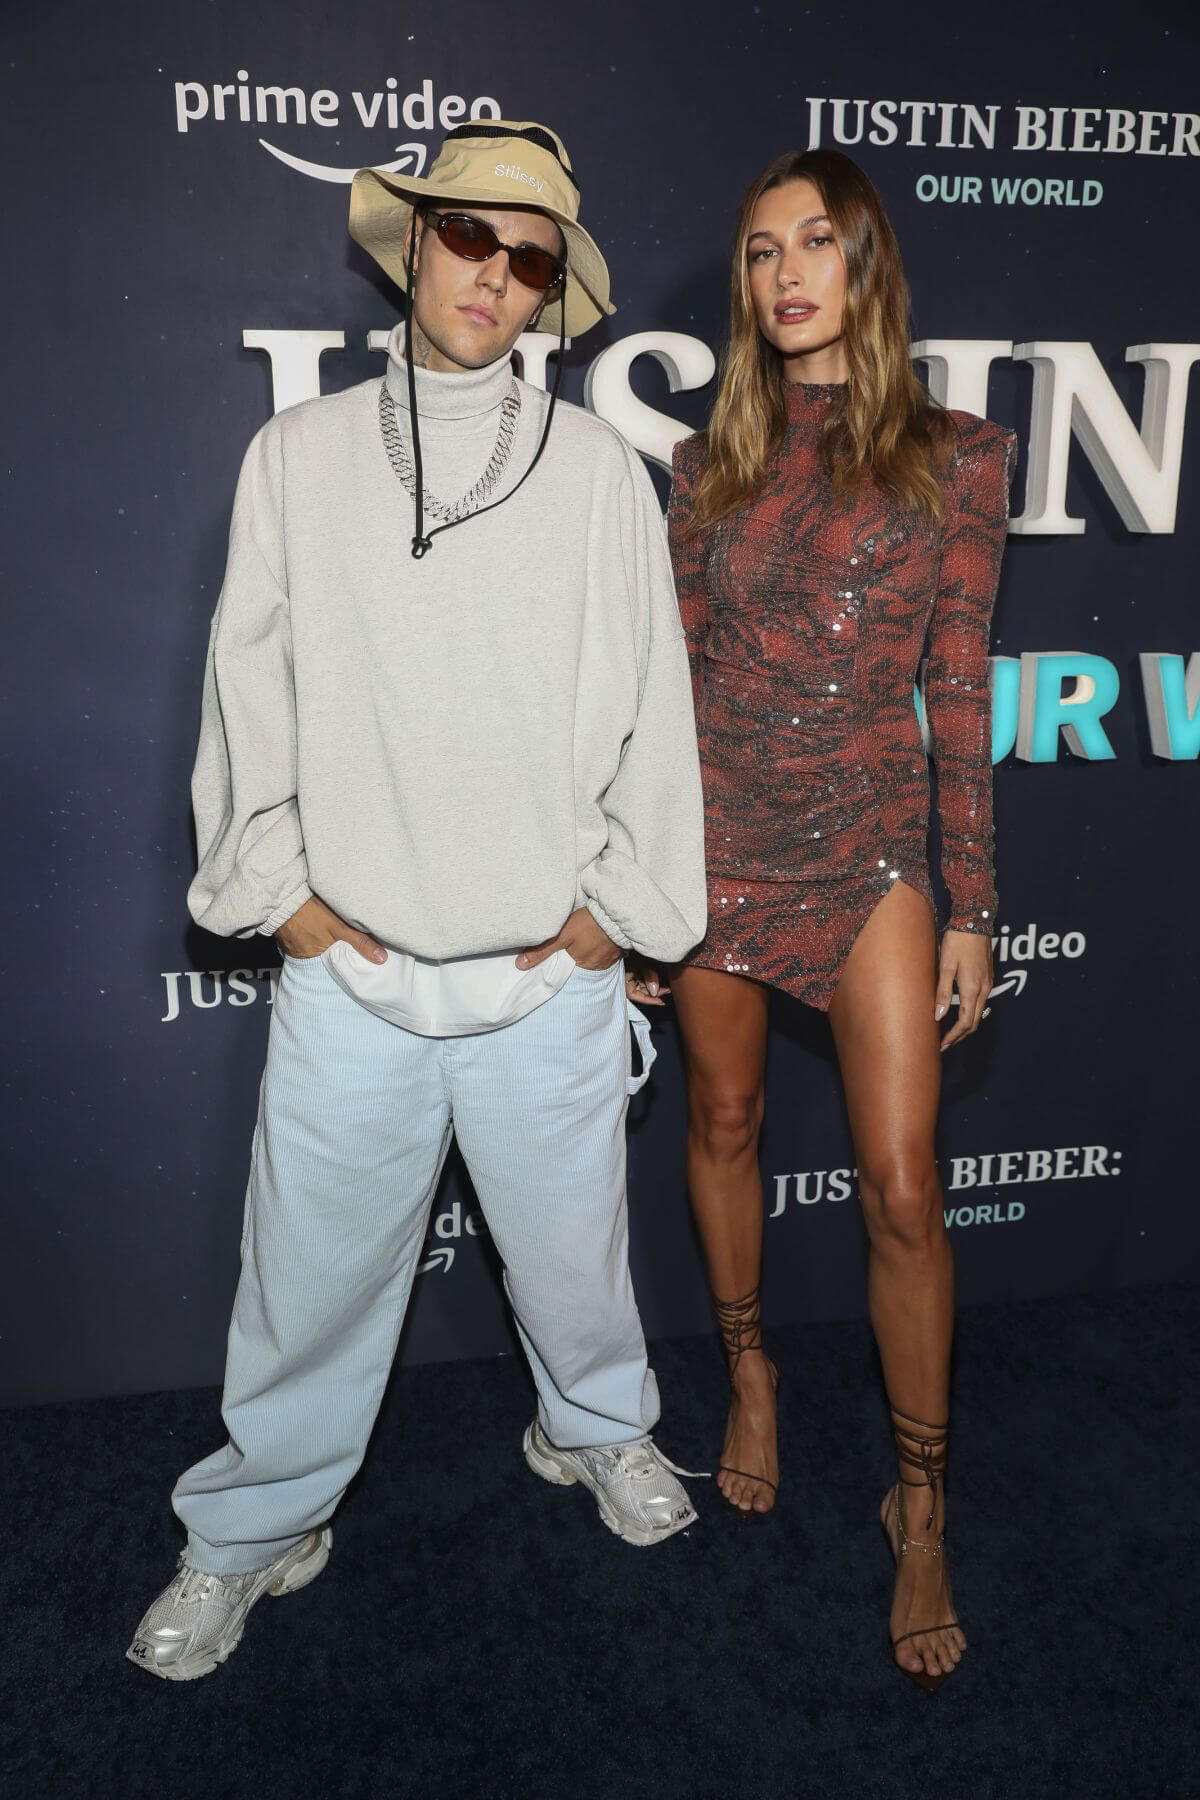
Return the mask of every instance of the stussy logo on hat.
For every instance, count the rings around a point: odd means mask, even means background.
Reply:
[[[499,163],[495,166],[494,172],[496,176],[524,183],[534,188],[536,192],[541,192],[545,185],[544,180],[529,173],[514,164],[506,165]]]

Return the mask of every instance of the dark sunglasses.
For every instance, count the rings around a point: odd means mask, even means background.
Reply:
[[[503,249],[507,254],[512,275],[525,286],[544,294],[562,283],[566,272],[565,262],[543,248],[529,244],[510,245],[502,242],[486,222],[467,214],[453,212],[438,214],[423,210],[419,214],[435,232],[443,245],[456,256],[472,262],[486,262]]]

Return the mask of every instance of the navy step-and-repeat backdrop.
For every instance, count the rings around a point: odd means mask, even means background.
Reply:
[[[42,0],[5,9],[3,133],[9,239],[1,300],[5,359],[5,1086],[0,1398],[22,1400],[174,1387],[220,1379],[253,1114],[278,966],[271,943],[216,940],[189,925],[183,899],[194,864],[187,795],[204,652],[241,452],[272,409],[376,375],[399,298],[345,234],[350,175],[362,163],[421,171],[446,128],[470,116],[540,117],[561,130],[578,165],[586,219],[610,257],[618,315],[568,351],[566,393],[619,425],[657,472],[710,406],[735,202],[760,165],[790,146],[840,145],[860,159],[887,197],[915,293],[914,349],[937,396],[1015,427],[1023,447],[995,626],[994,737],[1001,915],[990,1017],[949,1059],[939,1149],[964,1301],[1154,1281],[1195,1273],[1195,924],[1200,678],[1196,609],[1200,428],[1190,371],[1200,356],[1200,100],[1193,7],[893,8],[629,3],[556,15],[510,7],[277,0],[183,8]],[[775,1010],[764,1148],[768,1312],[779,1321],[861,1312],[864,1251],[851,1152],[824,1020],[796,1004]],[[656,1023],[663,1055],[631,1118],[631,1206],[637,1288],[652,1335],[705,1329],[708,1305],[683,1185],[681,1064],[670,1018]],[[490,1353],[511,1347],[495,1270],[469,1187],[452,1166],[437,1199],[403,1354],[411,1361]],[[530,342],[524,372],[545,379],[546,345]]]

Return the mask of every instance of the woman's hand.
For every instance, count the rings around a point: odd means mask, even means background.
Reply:
[[[583,907],[573,912],[555,937],[520,953],[516,959],[517,967],[524,970],[536,967],[559,949],[565,949],[577,965],[586,969],[602,970],[609,968],[622,958],[622,950],[604,931],[587,908]]]
[[[659,1006],[665,1005],[665,996],[670,993],[670,986],[657,969],[635,953],[628,953],[626,960],[626,987],[627,997],[636,1004]]]
[[[943,934],[935,1007],[935,1019],[940,1020],[947,1015],[956,986],[959,994],[959,1017],[942,1039],[942,1051],[976,1030],[981,1021],[992,984],[992,950],[990,936],[958,930],[948,930]]]
[[[273,934],[287,955],[297,961],[320,956],[336,940],[345,940],[362,956],[376,963],[387,962],[387,951],[366,933],[351,927],[318,897],[313,895]]]

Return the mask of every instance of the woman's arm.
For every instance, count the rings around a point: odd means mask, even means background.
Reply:
[[[934,1017],[944,1018],[958,989],[959,1015],[942,1040],[943,1050],[975,1030],[982,1018],[992,981],[991,941],[996,913],[993,862],[991,711],[988,656],[991,618],[1008,521],[1008,491],[1015,463],[1016,438],[987,421],[961,414],[954,416],[958,440],[948,488],[940,576],[930,630],[930,655],[926,681],[926,707],[938,777],[943,877],[951,897],[951,914],[941,947]]]
[[[940,577],[930,627],[925,699],[934,759],[937,765],[943,877],[952,899],[948,929],[993,935],[996,906],[993,872],[991,713],[988,658],[991,618],[1008,521],[1008,490],[1015,461],[1016,437],[987,421],[957,414],[958,443],[948,485]]]

